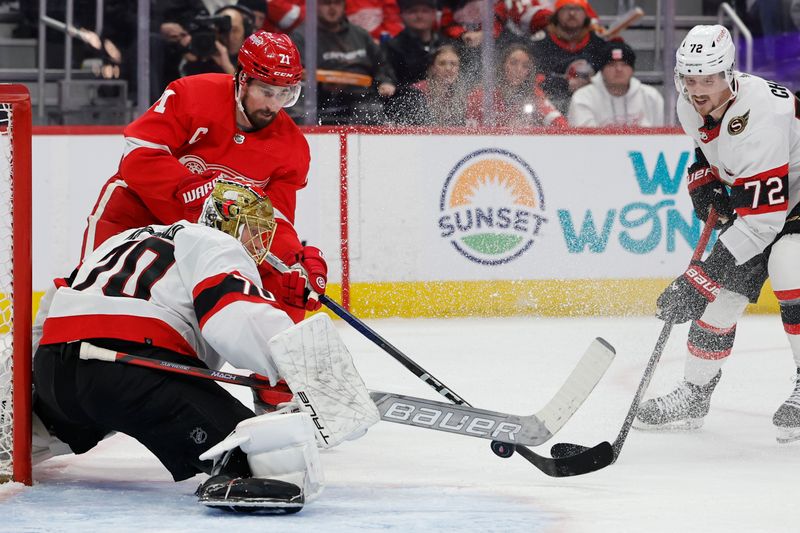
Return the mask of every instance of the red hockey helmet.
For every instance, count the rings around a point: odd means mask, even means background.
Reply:
[[[238,60],[242,70],[246,75],[269,85],[284,87],[299,84],[301,80],[303,70],[299,51],[288,35],[259,31],[246,39],[239,51]]]

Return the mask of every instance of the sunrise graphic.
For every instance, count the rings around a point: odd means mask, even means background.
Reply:
[[[522,255],[532,244],[535,237],[544,221],[544,199],[537,177],[530,166],[518,156],[505,150],[487,149],[472,153],[461,160],[449,174],[441,196],[439,226],[442,237],[447,238],[460,253],[471,260],[483,264],[502,264]]]

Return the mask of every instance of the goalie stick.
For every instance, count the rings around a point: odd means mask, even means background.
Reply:
[[[603,374],[614,356],[614,350],[604,341],[598,339],[591,346],[562,387],[544,408],[532,415],[520,416],[463,405],[456,405],[387,392],[371,391],[370,396],[377,406],[382,420],[473,437],[488,439],[511,444],[540,445],[547,441],[577,409]],[[149,357],[120,352],[95,346],[87,342],[82,342],[80,348],[80,358],[86,360],[90,359],[121,363],[259,389],[273,390],[267,380],[254,377],[165,361]]]
[[[592,391],[609,366],[615,355],[615,351],[605,340],[597,338],[590,346],[562,386],[547,404],[535,414],[526,416],[512,415],[474,408],[466,404],[457,405],[383,392],[371,392],[370,396],[376,404],[383,420],[398,423],[481,437],[492,440],[495,445],[511,445],[538,446],[550,439],[572,416]]]
[[[638,411],[642,398],[648,387],[669,337],[674,324],[669,322],[665,322],[639,384],[622,426],[612,445],[606,442],[600,444],[608,444],[613,453],[612,464],[617,460]],[[700,260],[707,245],[718,218],[717,212],[712,208],[690,261]],[[588,448],[581,445],[570,443],[556,443],[551,448],[551,454],[555,457],[562,459],[577,458],[587,453]]]
[[[512,446],[499,441],[492,441],[491,446],[492,451],[501,458],[508,458],[516,452],[545,474],[554,477],[563,477],[584,474],[603,468],[612,463],[614,457],[610,445],[605,442],[574,456],[564,458],[558,457],[552,458],[540,455],[522,445],[516,444]],[[411,372],[447,399],[457,405],[469,405],[469,403],[451,390],[372,329],[337,303],[325,295],[317,295],[322,304],[387,353]],[[269,252],[264,260],[280,273],[288,272],[289,268],[278,258]]]

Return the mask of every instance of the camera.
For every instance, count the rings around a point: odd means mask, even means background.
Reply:
[[[189,52],[201,59],[206,59],[216,53],[216,42],[218,34],[224,34],[230,32],[231,28],[231,18],[228,16],[198,16],[189,23],[187,28],[188,32],[191,36],[191,42],[189,48]]]

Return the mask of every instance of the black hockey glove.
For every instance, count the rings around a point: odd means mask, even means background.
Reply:
[[[766,277],[765,254],[760,254],[738,266],[735,259],[722,242],[718,239],[709,255],[704,261],[692,261],[686,272],[671,283],[658,298],[656,316],[667,322],[680,323],[700,318],[705,310],[706,306],[716,298],[720,289],[724,287],[735,292],[746,295],[753,301],[752,295],[757,295]]]
[[[706,271],[702,261],[692,261],[687,270],[667,287],[658,298],[656,316],[666,322],[677,324],[700,318],[709,302],[713,301],[718,294],[721,287]]]
[[[697,218],[703,221],[707,220],[711,206],[715,209],[719,216],[715,228],[720,229],[734,220],[735,216],[726,186],[716,177],[707,161],[700,152],[697,161],[688,168],[687,186]]]

